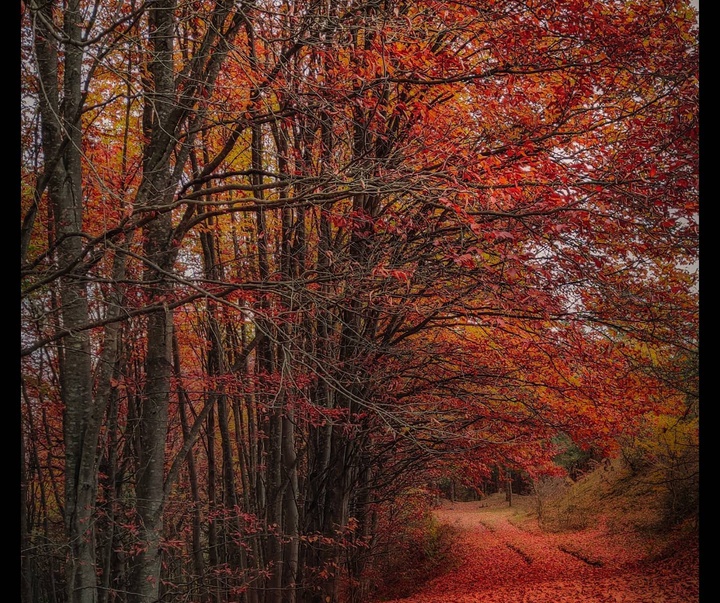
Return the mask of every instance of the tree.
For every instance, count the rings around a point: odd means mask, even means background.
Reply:
[[[626,2],[489,0],[472,6],[449,2],[122,1],[101,2],[28,2],[23,15],[22,375],[23,383],[23,600],[148,601],[186,597],[263,602],[361,599],[382,504],[451,459],[464,459],[479,476],[497,464],[534,471],[553,458],[552,436],[566,432],[575,442],[609,448],[649,410],[680,411],[666,371],[648,371],[648,357],[682,358],[697,348],[697,37],[695,15],[686,2]],[[61,579],[39,542],[44,517],[43,548],[68,551]]]

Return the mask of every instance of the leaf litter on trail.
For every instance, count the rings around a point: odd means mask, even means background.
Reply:
[[[547,533],[526,524],[521,527],[511,521],[512,509],[480,509],[476,503],[458,503],[440,510],[438,517],[463,531],[455,546],[459,561],[453,569],[428,583],[412,596],[394,600],[390,603],[695,603],[699,600],[699,553],[696,539],[680,542],[660,556],[652,540],[633,533],[610,533],[603,523],[592,529],[559,533]]]

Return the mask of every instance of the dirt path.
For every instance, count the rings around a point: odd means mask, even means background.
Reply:
[[[509,508],[497,498],[483,506],[479,502],[447,504],[438,511],[439,519],[461,529],[458,566],[446,574],[430,582],[414,596],[396,601],[406,603],[693,603],[699,602],[698,547],[682,547],[671,552],[659,550],[657,542],[631,534],[613,534],[602,528],[562,534],[542,533],[535,523],[521,519],[517,508]]]

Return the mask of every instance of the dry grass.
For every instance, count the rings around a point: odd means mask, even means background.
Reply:
[[[668,506],[668,486],[651,467],[641,471],[633,471],[620,458],[598,466],[577,481],[558,479],[546,480],[536,484],[535,515],[541,528],[546,531],[557,532],[577,530],[602,526],[609,534],[642,533],[655,537],[665,536],[669,542],[697,530],[697,514],[691,513],[685,517],[679,518],[671,515]]]

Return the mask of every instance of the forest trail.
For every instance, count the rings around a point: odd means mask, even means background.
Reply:
[[[699,553],[697,545],[678,545],[669,549],[660,545],[657,540],[632,533],[614,533],[605,526],[580,531],[557,533],[542,532],[534,522],[517,507],[508,507],[502,495],[496,495],[481,502],[444,503],[437,513],[439,519],[459,529],[457,564],[451,571],[427,583],[419,592],[407,598],[395,599],[393,603],[693,603],[699,602]]]

